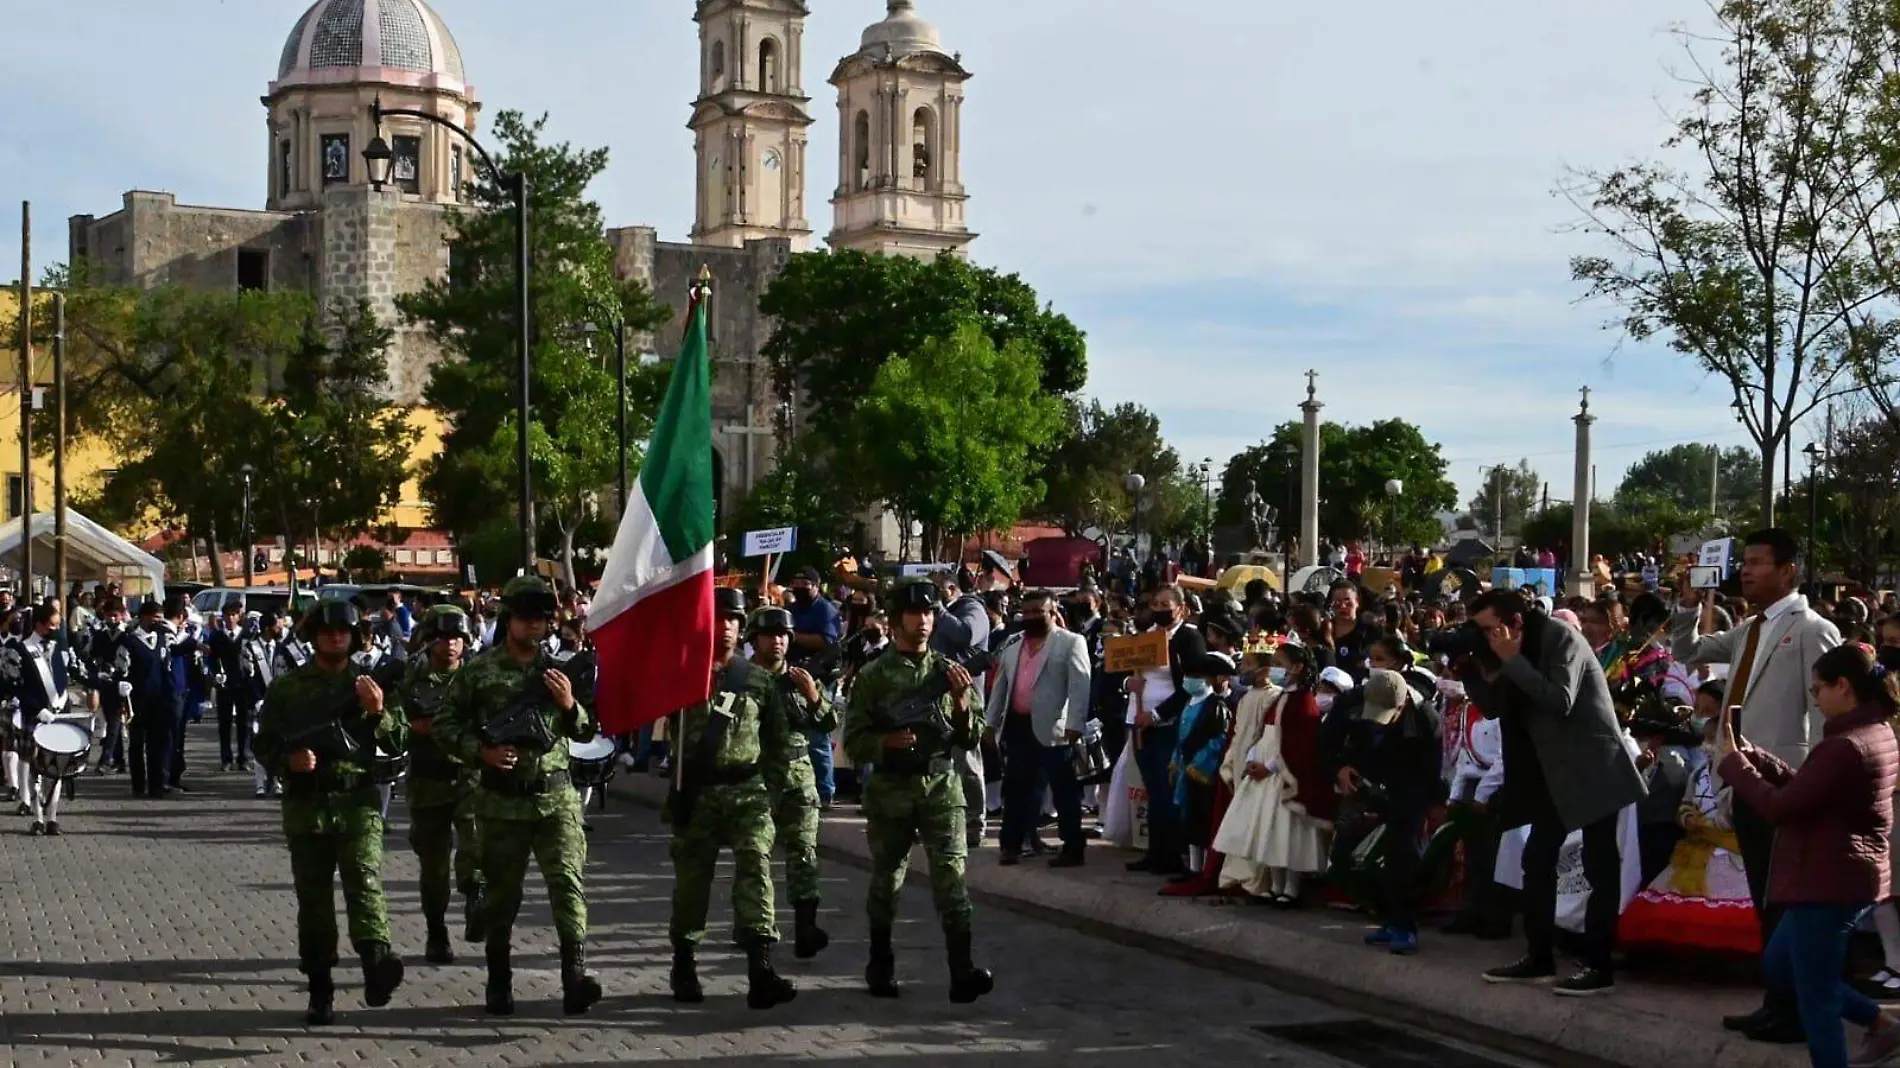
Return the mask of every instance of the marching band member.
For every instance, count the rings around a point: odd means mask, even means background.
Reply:
[[[18,703],[22,723],[39,727],[67,717],[69,660],[55,637],[61,623],[61,612],[55,601],[36,605],[31,611],[32,629],[25,638],[9,638],[0,649],[0,675]],[[62,777],[29,771],[24,794],[31,810],[33,835],[59,836],[58,807],[64,783]],[[82,769],[85,753],[83,748],[77,754]],[[80,714],[90,720],[89,708]],[[85,748],[91,748],[88,734]]]
[[[263,700],[278,671],[279,662],[278,651],[285,639],[282,620],[274,610],[260,614],[257,630],[247,632],[240,651],[241,670],[239,686],[240,714],[248,718],[254,737]],[[252,764],[254,797],[261,800],[280,793],[281,784],[260,761]]]

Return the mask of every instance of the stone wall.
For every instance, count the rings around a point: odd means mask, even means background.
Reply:
[[[87,257],[101,272],[101,281],[146,286],[169,284],[208,289],[232,289],[238,285],[238,249],[260,250],[269,254],[268,280],[271,289],[310,290],[316,284],[311,220],[306,216],[287,213],[179,205],[171,193],[134,191],[125,194],[122,210],[105,217],[76,216],[69,222],[69,253]]]

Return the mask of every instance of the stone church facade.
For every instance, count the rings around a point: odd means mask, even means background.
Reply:
[[[448,26],[424,0],[317,0],[295,24],[262,101],[267,114],[263,210],[183,205],[170,193],[131,190],[109,216],[76,215],[69,223],[69,255],[88,262],[99,280],[127,284],[308,291],[322,302],[362,299],[399,331],[391,353],[390,391],[398,403],[418,404],[439,351],[418,331],[400,328],[394,299],[447,272],[447,238],[464,182],[478,164],[463,139],[428,122],[387,117],[382,130],[393,151],[387,183],[373,189],[361,151],[375,135],[369,105],[422,110],[477,136],[481,101]],[[688,121],[695,134],[696,202],[687,242],[666,242],[648,225],[608,230],[621,277],[638,278],[675,311],[674,321],[638,347],[664,355],[678,350],[690,283],[704,266],[713,277],[714,427],[722,506],[732,508],[772,468],[783,426],[769,368],[760,355],[773,328],[757,301],[794,253],[810,250],[814,233],[806,209],[808,128],[814,123],[803,81],[806,0],[696,0],[701,79]],[[887,16],[864,31],[859,51],[839,62],[832,76],[842,133],[829,246],[898,255],[964,254],[975,235],[967,230],[961,163],[963,86],[970,76],[909,0],[888,0]]]

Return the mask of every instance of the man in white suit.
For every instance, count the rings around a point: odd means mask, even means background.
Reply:
[[[1000,840],[1003,865],[1019,863],[1021,849],[1040,812],[1040,782],[1045,779],[1053,796],[1062,846],[1051,867],[1074,867],[1083,864],[1086,843],[1081,824],[1081,791],[1069,762],[1069,745],[1080,738],[1090,711],[1091,661],[1086,641],[1078,634],[1061,629],[1053,598],[1046,590],[1029,592],[1022,603],[1022,633],[1002,650],[985,714],[989,730],[1000,736],[1004,757],[1004,805]]]
[[[1841,643],[1837,627],[1811,610],[1806,597],[1796,592],[1797,543],[1791,532],[1773,527],[1746,536],[1739,581],[1752,614],[1731,629],[1716,633],[1712,591],[1702,592],[1700,615],[1693,609],[1678,612],[1672,623],[1672,653],[1680,662],[1726,664],[1729,669],[1725,706],[1741,708],[1736,720],[1738,736],[1798,768],[1822,732],[1822,719],[1810,692],[1812,665],[1821,654]],[[1733,820],[1756,912],[1761,921],[1764,945],[1780,920],[1781,909],[1764,901],[1775,829],[1761,815],[1737,801]],[[1767,1042],[1801,1042],[1802,1029],[1793,1000],[1770,992],[1757,1012],[1723,1019],[1725,1027]]]

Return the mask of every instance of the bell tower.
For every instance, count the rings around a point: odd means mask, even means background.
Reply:
[[[839,63],[829,82],[838,89],[840,132],[840,179],[833,197],[834,228],[826,241],[835,248],[932,258],[946,251],[961,257],[976,236],[968,230],[961,158],[961,121],[965,84],[971,76],[958,55],[945,52],[936,28],[918,16],[913,0],[888,0],[888,17],[864,30],[860,50]]]
[[[802,85],[802,37],[809,9],[804,0],[698,0],[694,19],[700,26],[701,58],[700,90],[689,125],[695,134],[697,168],[695,220],[690,236],[696,244],[741,248],[749,239],[788,238],[795,252],[809,249],[812,236],[805,205],[807,129],[812,123]]]

